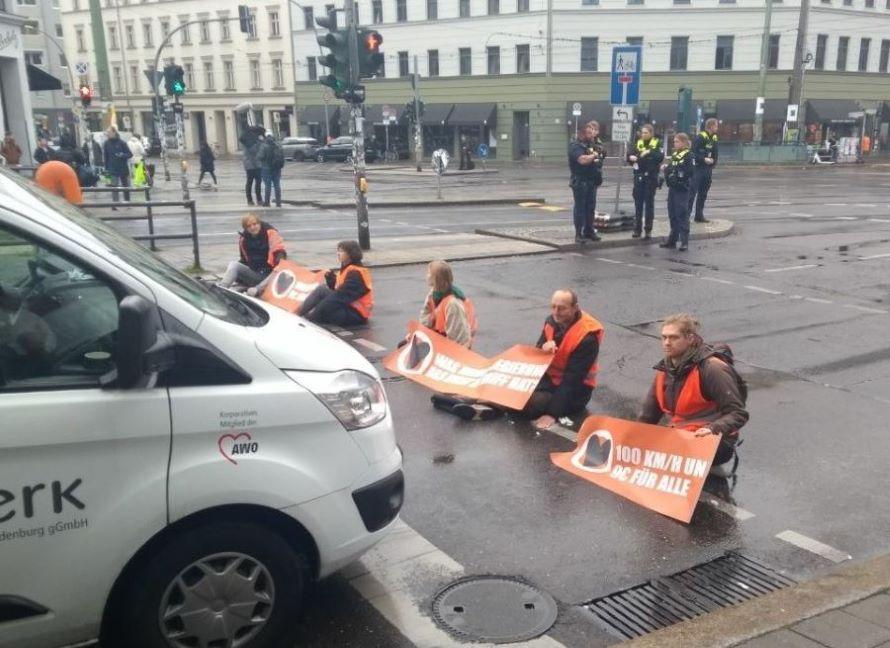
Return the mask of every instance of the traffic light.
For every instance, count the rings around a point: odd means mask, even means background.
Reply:
[[[677,116],[677,131],[689,133],[693,120],[693,108],[692,104],[693,98],[693,90],[684,86],[679,88],[678,93]]]
[[[79,96],[83,107],[86,108],[90,106],[93,96],[93,91],[91,87],[86,84],[82,84],[79,89]]]
[[[358,29],[359,49],[359,79],[375,77],[380,73],[384,63],[384,54],[379,50],[383,42],[383,38],[378,31],[363,29]]]
[[[238,5],[239,23],[240,30],[242,33],[249,34],[251,33],[251,25],[252,17],[249,6],[243,5]]]
[[[417,119],[424,114],[425,104],[421,99],[418,103],[419,110],[415,110],[415,101],[412,99],[405,103],[405,111],[403,114],[402,119],[412,123],[416,123]]]
[[[164,78],[166,94],[169,95],[180,96],[184,94],[186,89],[186,85],[184,79],[184,71],[181,65],[170,64],[165,67],[164,72]]]
[[[347,29],[337,30],[336,12],[332,11],[325,17],[319,17],[315,19],[319,26],[328,30],[327,34],[317,36],[317,40],[320,45],[329,49],[330,53],[318,58],[318,63],[331,69],[330,74],[319,77],[319,82],[323,85],[330,87],[334,92],[337,98],[344,98],[346,93],[350,86],[349,61],[349,33]]]

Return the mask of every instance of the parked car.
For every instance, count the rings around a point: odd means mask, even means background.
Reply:
[[[310,160],[315,158],[316,152],[320,145],[316,139],[309,137],[286,137],[280,142],[286,159],[298,161]]]
[[[329,144],[318,148],[315,154],[315,161],[322,163],[330,160],[339,161],[345,161],[352,158],[352,138],[349,136],[342,136],[335,139]],[[373,162],[377,160],[379,152],[366,145],[365,154],[365,158],[366,162]]]

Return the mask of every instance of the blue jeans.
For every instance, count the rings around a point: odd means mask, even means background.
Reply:
[[[574,202],[574,209],[573,213],[576,236],[581,237],[589,237],[596,233],[594,225],[594,216],[596,204],[596,194],[597,188],[592,181],[581,181],[572,187]]]
[[[264,199],[264,205],[268,206],[270,202],[271,187],[274,186],[275,196],[275,202],[277,206],[281,206],[281,187],[280,183],[281,177],[281,170],[262,169],[262,180],[265,188]]]
[[[679,241],[680,245],[688,244],[689,236],[689,212],[688,208],[689,190],[685,187],[678,188],[669,188],[667,201],[668,207],[670,230],[667,242],[669,244],[675,244]]]

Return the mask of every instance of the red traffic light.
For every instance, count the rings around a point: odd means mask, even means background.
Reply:
[[[89,106],[93,97],[93,92],[92,88],[88,85],[85,84],[80,86],[79,91],[79,96],[83,106]]]
[[[364,41],[365,47],[368,52],[375,53],[379,51],[380,46],[383,42],[383,38],[377,31],[372,31],[366,35]]]

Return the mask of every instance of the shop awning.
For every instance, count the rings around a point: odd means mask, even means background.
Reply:
[[[448,119],[448,125],[455,126],[467,126],[494,125],[496,117],[496,103],[467,103],[465,104],[456,104]]]
[[[723,121],[730,122],[753,123],[755,119],[755,99],[722,100],[717,100],[717,118]],[[784,121],[787,109],[787,101],[779,99],[767,99],[764,108],[764,121]]]
[[[40,68],[31,64],[26,64],[28,81],[30,91],[45,91],[62,90],[62,85],[60,80],[44,71]]]
[[[609,101],[588,101],[586,102],[576,102],[581,104],[581,115],[577,118],[579,125],[595,119],[603,125],[611,121],[612,115],[612,108]],[[574,102],[567,102],[566,107],[566,119],[568,123],[574,123],[575,117],[572,113]]]
[[[850,122],[855,120],[848,115],[852,112],[861,112],[862,110],[856,101],[849,99],[813,99],[807,101],[806,122],[811,123],[844,122]]]
[[[878,106],[879,110],[879,115],[881,122],[890,122],[890,102],[884,102]]]
[[[454,104],[425,104],[423,114],[421,120],[422,124],[430,126],[439,125],[444,125],[448,120],[451,113],[454,108]]]
[[[305,124],[324,124],[325,120],[325,106],[305,106],[299,110],[299,122]],[[336,123],[339,118],[340,106],[328,106],[328,118],[331,123]]]

